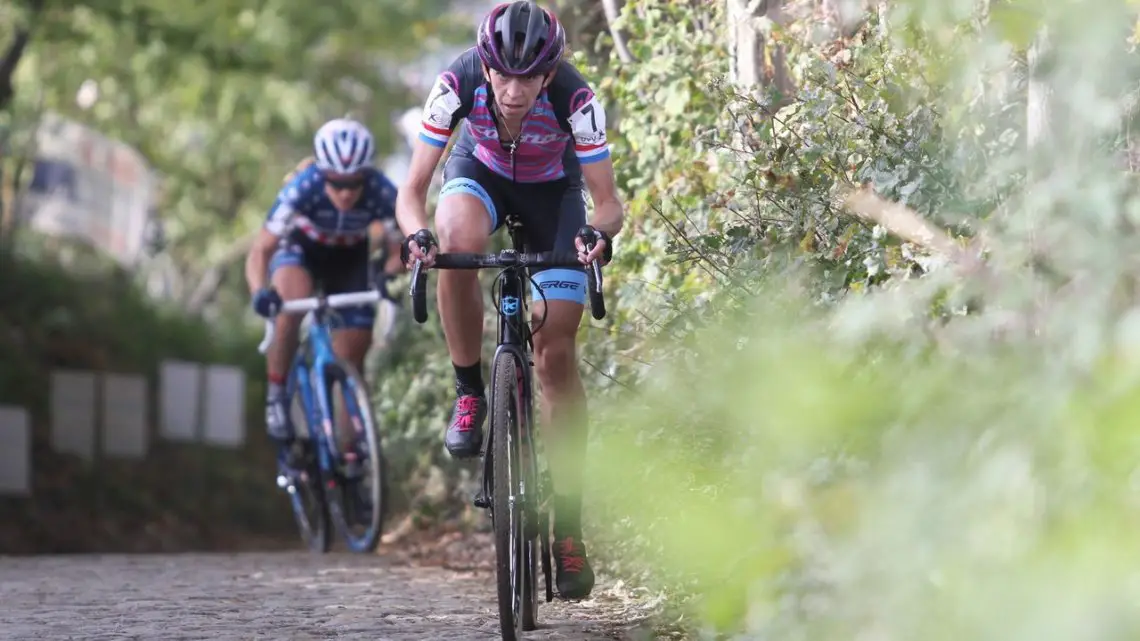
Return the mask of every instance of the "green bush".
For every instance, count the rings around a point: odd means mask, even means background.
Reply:
[[[724,81],[728,36],[721,4],[627,1],[622,23],[640,63],[597,67],[595,81],[621,116],[615,154],[631,216],[611,281],[617,286],[608,340],[591,343],[587,358],[623,384],[600,384],[607,402],[595,402],[591,466],[593,538],[611,569],[662,590],[688,630],[715,629],[749,638],[1132,638],[1139,622],[1129,569],[1134,440],[1127,436],[1136,390],[1135,180],[1118,170],[1121,147],[1129,147],[1138,72],[1128,29],[1137,16],[1126,2],[1106,2],[1091,14],[1082,2],[900,3],[868,18],[852,39],[818,38],[821,26],[809,12],[770,33],[785,48],[797,90],[791,104],[769,115],[779,96],[764,90],[745,91]],[[867,184],[984,259],[968,269],[934,244],[905,240],[844,204],[852,188]],[[1031,65],[1026,50],[1034,40],[1047,46],[1041,63]],[[1042,105],[1052,117],[1037,131],[1027,115]]]
[[[766,303],[752,311],[750,323],[701,332],[702,354],[683,366],[662,368],[636,397],[606,406],[607,429],[596,439],[590,474],[597,512],[611,541],[601,548],[686,609],[697,625],[750,635],[742,638],[842,639],[875,633],[890,638],[1065,638],[1125,639],[1140,631],[1132,569],[1135,459],[1140,454],[1130,429],[1140,405],[1136,362],[1100,364],[1091,380],[1057,379],[1046,353],[1010,349],[917,359],[885,348],[869,359],[828,338],[829,319],[819,313]]]

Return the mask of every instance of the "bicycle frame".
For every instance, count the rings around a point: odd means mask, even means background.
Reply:
[[[335,361],[328,321],[329,309],[320,308],[309,314],[313,319],[304,348],[299,350],[294,358],[289,392],[291,397],[293,392],[300,393],[311,443],[319,444],[316,449],[319,467],[325,472],[332,470],[332,461],[336,459],[338,446],[333,434],[331,421],[320,419],[332,415],[328,381],[325,377],[326,366]],[[318,429],[322,432],[323,438],[318,437]]]
[[[385,296],[378,289],[287,301],[283,304],[281,313],[306,313],[312,320],[306,340],[302,341],[293,360],[287,385],[290,399],[295,392],[300,392],[311,444],[316,447],[321,473],[329,473],[333,468],[333,462],[339,454],[331,420],[325,420],[321,417],[332,416],[328,382],[325,377],[326,368],[337,361],[333,348],[329,321],[336,308],[360,304],[376,304]],[[258,348],[261,353],[266,353],[274,338],[276,324],[271,320],[266,320],[266,337]]]
[[[524,289],[529,282],[523,267],[515,265],[503,268],[496,278],[500,295],[499,302],[499,318],[496,350],[492,359],[492,372],[500,357],[513,357],[516,362],[517,383],[520,402],[520,431],[525,443],[531,438],[534,426],[533,415],[533,376],[531,356],[531,329],[527,319],[528,301]],[[524,242],[521,232],[521,224],[515,216],[508,216],[507,225],[515,252],[524,252]],[[483,456],[483,484],[485,497],[491,496],[487,485],[493,477],[491,469],[492,457]],[[492,435],[488,434],[486,451],[490,452]]]

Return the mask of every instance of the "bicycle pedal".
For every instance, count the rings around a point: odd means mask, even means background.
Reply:
[[[483,509],[490,509],[491,503],[489,499],[484,492],[478,492],[473,499],[473,505],[478,508]]]

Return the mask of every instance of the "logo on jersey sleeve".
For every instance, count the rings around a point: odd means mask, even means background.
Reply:
[[[580,97],[576,95],[570,106],[574,111],[567,119],[577,146],[600,146],[606,142],[606,114],[600,102],[592,92],[587,92],[588,100],[579,106]]]
[[[456,92],[454,78],[453,74],[446,73],[439,76],[428,97],[424,107],[423,121],[426,125],[449,131],[453,116],[459,109],[462,103]]]

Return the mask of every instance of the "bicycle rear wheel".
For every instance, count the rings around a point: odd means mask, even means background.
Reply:
[[[387,508],[388,490],[386,480],[386,464],[372,410],[368,390],[363,379],[351,364],[340,360],[326,369],[325,374],[331,415],[327,418],[333,426],[333,433],[337,434],[341,416],[345,415],[352,427],[352,435],[343,446],[338,446],[339,457],[335,488],[329,487],[330,514],[350,550],[357,552],[373,552],[378,545]]]
[[[493,477],[492,494],[492,518],[495,535],[497,588],[502,638],[507,641],[516,641],[524,630],[534,630],[537,599],[536,581],[538,552],[533,533],[536,528],[527,524],[527,496],[529,464],[523,460],[520,427],[523,421],[521,390],[518,366],[512,354],[501,354],[495,361],[492,375],[491,442],[489,450]]]
[[[330,522],[329,509],[323,488],[322,476],[315,452],[315,444],[308,439],[299,438],[293,446],[303,448],[305,455],[300,469],[291,469],[279,462],[278,484],[288,493],[296,522],[298,526],[302,540],[310,551],[323,554],[331,550]],[[303,418],[295,424],[297,434],[308,433],[308,415],[302,412]],[[290,396],[291,400],[298,400],[299,396],[295,384]]]

